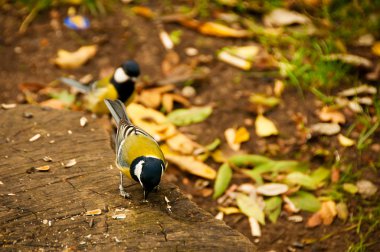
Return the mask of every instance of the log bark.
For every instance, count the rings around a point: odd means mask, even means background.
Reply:
[[[129,181],[125,189],[132,194],[132,199],[123,199],[118,193],[118,171],[114,164],[114,153],[111,147],[110,136],[99,120],[80,112],[51,110],[29,105],[19,105],[13,109],[0,111],[0,248],[8,250],[88,250],[93,251],[118,250],[137,251],[255,251],[254,245],[245,237],[198,207],[181,193],[175,185],[163,181],[160,192],[151,194],[148,203],[143,203],[140,185]],[[87,216],[86,211],[100,209],[102,214],[94,216]],[[79,120],[84,114],[89,121],[85,127],[80,127]],[[49,164],[50,170],[42,173],[34,168]],[[76,164],[70,167],[64,167],[65,162],[75,158]],[[28,141],[37,134],[42,135],[36,141]],[[125,214],[126,219],[114,219],[119,214]],[[43,161],[50,157],[52,162]],[[166,203],[165,196],[170,202]]]

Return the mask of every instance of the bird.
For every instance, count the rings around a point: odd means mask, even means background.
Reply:
[[[105,99],[119,99],[127,105],[132,101],[135,93],[135,83],[140,73],[140,68],[137,62],[133,60],[129,60],[124,62],[116,69],[112,75],[96,81],[89,85],[85,85],[73,79],[63,77],[59,78],[60,81],[69,86],[76,88],[81,92],[84,93],[84,107],[91,112],[98,114],[105,114],[109,112],[103,101]]]
[[[150,192],[154,190],[158,190],[161,179],[166,169],[167,165],[164,155],[159,145],[154,138],[142,129],[133,125],[127,115],[125,105],[119,100],[115,100],[105,99],[104,101],[117,125],[117,131],[115,141],[116,160],[115,161],[116,165],[120,171],[120,183],[119,185],[120,195],[126,198],[130,198],[130,194],[126,192],[123,186],[123,176],[125,175],[129,178],[134,180],[142,186],[144,195],[145,202]]]

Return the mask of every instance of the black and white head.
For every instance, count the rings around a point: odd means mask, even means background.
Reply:
[[[112,80],[115,84],[121,84],[126,83],[129,81],[135,82],[137,78],[140,74],[140,69],[138,63],[132,60],[128,60],[120,65],[115,71],[113,75]]]
[[[155,157],[151,157],[143,156],[135,159],[132,163],[130,168],[131,170],[131,175],[134,180],[140,183],[143,188],[144,192],[144,199],[146,200],[148,194],[158,186],[160,182],[165,169],[165,165],[164,161]]]

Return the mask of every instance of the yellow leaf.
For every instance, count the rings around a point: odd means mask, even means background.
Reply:
[[[162,97],[162,102],[163,108],[164,108],[166,112],[171,112],[173,109],[173,102],[174,104],[173,97],[169,94],[164,94]]]
[[[346,120],[344,115],[340,112],[333,108],[326,106],[324,106],[319,113],[319,117],[321,121],[327,122],[330,121],[334,123],[345,123]]]
[[[380,56],[380,41],[377,41],[372,47],[372,53],[376,55],[376,56]]]
[[[188,155],[194,153],[195,149],[199,149],[203,147],[202,146],[188,138],[187,136],[181,133],[179,133],[171,137],[166,140],[166,144],[170,147],[171,150],[184,154]]]
[[[227,215],[238,213],[242,212],[237,208],[235,207],[218,207],[218,210],[222,212]]]
[[[246,71],[252,68],[252,63],[246,60],[233,55],[228,52],[224,51],[221,51],[217,56],[219,60],[224,62],[241,69]]]
[[[211,167],[207,165],[202,162],[198,161],[192,156],[179,155],[175,154],[172,152],[165,152],[165,149],[163,149],[165,157],[169,162],[174,164],[182,170],[190,173],[197,176],[203,177],[203,178],[212,180],[215,179],[216,175],[216,171],[211,168]]]
[[[324,225],[330,225],[333,221],[335,217],[337,214],[336,205],[334,201],[328,201],[322,203],[321,208],[318,213],[319,213],[321,218]]]
[[[349,147],[354,145],[355,143],[355,141],[341,134],[338,135],[338,140],[340,144],[341,145],[345,147]]]
[[[164,114],[158,111],[148,108],[147,108],[139,104],[133,103],[128,106],[126,110],[129,117],[135,125],[141,128],[147,132],[151,135],[157,140],[164,140],[173,136],[177,133],[176,127],[171,123],[167,119]]]
[[[208,22],[201,24],[198,28],[198,29],[202,34],[214,36],[223,37],[242,38],[247,37],[251,34],[246,30],[240,30],[234,29],[224,25],[212,22]]]
[[[232,150],[237,151],[240,149],[240,143],[235,143],[236,133],[236,129],[232,128],[229,128],[225,130],[224,134],[227,142],[229,146]]]
[[[248,141],[250,139],[250,135],[248,131],[245,127],[241,127],[236,131],[235,136],[234,143],[240,143]]]
[[[227,158],[226,158],[221,150],[218,150],[214,151],[211,155],[212,159],[216,162],[219,163],[223,163],[227,162]]]
[[[285,85],[283,81],[277,79],[276,81],[275,79],[274,87],[273,91],[274,91],[275,96],[280,97],[282,94],[285,88]]]
[[[278,130],[273,122],[264,116],[262,115],[258,115],[255,122],[256,132],[257,135],[261,137],[267,137],[273,135],[277,135],[279,134]]]
[[[140,102],[141,103],[147,107],[152,108],[158,108],[161,103],[161,94],[152,90],[145,90],[143,91],[142,91],[138,98]]]
[[[95,56],[95,55],[97,51],[97,46],[95,45],[90,45],[88,46],[84,46],[80,47],[77,51],[73,52],[69,52],[65,50],[62,49],[58,50],[57,57],[58,58],[54,59],[54,63],[63,69],[74,69],[79,67],[86,63],[88,60]]]
[[[149,8],[144,6],[135,6],[130,9],[136,14],[142,16],[146,18],[151,19],[155,17],[155,13]]]

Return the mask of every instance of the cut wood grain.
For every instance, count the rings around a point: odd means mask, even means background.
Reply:
[[[110,146],[110,136],[98,120],[87,116],[88,120],[86,127],[81,127],[79,122],[84,113],[52,110],[26,105],[20,105],[13,109],[0,111],[0,249],[33,250],[44,249],[61,251],[66,248],[77,250],[117,251],[121,250],[134,251],[138,250],[151,251],[255,251],[254,245],[245,237],[198,207],[181,193],[175,185],[163,182],[160,192],[151,194],[148,203],[143,203],[140,185],[130,182],[126,189],[133,195],[130,201],[119,196],[118,185],[118,172],[114,164],[114,153]],[[49,164],[50,168],[48,172],[39,172],[32,168]],[[86,211],[100,209],[102,214],[94,216],[85,215]],[[77,164],[67,168],[62,164],[74,158]],[[41,134],[40,138],[32,142],[28,140],[36,134]],[[33,114],[32,118],[23,117],[24,112]],[[112,218],[119,214],[125,214],[125,218]],[[52,158],[51,162],[43,161],[46,156]],[[169,201],[170,209],[166,206],[165,195]]]

